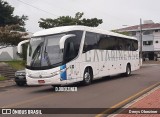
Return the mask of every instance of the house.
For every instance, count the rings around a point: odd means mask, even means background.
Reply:
[[[150,60],[156,60],[160,58],[160,23],[155,23],[151,20],[147,20],[141,25],[142,29],[142,48],[143,60],[149,59]],[[126,33],[130,36],[134,36],[135,37],[139,40],[140,40],[140,25],[134,25],[136,26],[131,26],[115,30],[118,32],[122,33]]]
[[[21,59],[17,54],[17,46],[4,46],[0,45],[0,61],[6,61],[17,60],[21,60]],[[27,35],[23,37],[22,38],[24,39],[22,40],[27,39],[31,38],[32,34],[33,33],[28,33],[28,35]]]

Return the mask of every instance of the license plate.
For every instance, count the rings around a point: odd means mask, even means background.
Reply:
[[[40,84],[44,84],[46,82],[43,80],[38,80],[39,85]]]

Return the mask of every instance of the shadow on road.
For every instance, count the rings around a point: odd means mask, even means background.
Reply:
[[[130,77],[125,77],[120,74],[121,75],[110,76],[104,77],[100,79],[97,79],[91,82],[93,83],[90,85],[89,86],[90,86],[102,83],[115,80],[120,79],[126,79],[127,78],[127,79],[131,78],[135,78],[133,77],[140,75],[138,74],[132,74]],[[59,92],[55,92],[55,91],[54,87],[50,86],[41,86],[43,87],[47,87],[42,89],[37,89],[35,92],[35,90],[30,93],[49,93],[47,92],[61,93]],[[68,85],[64,85],[61,87],[78,87],[78,89],[81,88],[88,87],[88,86],[84,86],[83,84],[79,82],[79,83],[72,84]],[[28,88],[27,86],[26,88]]]
[[[127,79],[135,77],[139,75],[140,74],[131,74],[131,76],[127,77],[123,76],[122,74],[118,74],[118,75],[111,76],[107,76],[100,79],[95,80],[91,83],[94,85],[95,84],[106,82],[115,80],[120,79]]]

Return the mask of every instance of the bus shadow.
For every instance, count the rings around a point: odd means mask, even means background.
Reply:
[[[16,86],[13,87],[23,89],[28,88],[26,89],[30,88],[41,87],[43,86],[35,85],[30,86],[26,84],[27,85],[21,86],[14,85]]]
[[[94,80],[92,83],[93,84],[101,83],[104,82],[116,80],[121,79],[125,79],[129,78],[127,79],[132,78],[138,75],[139,74],[131,74],[131,76],[127,77],[121,74],[119,74],[117,75],[109,76],[103,77],[99,79]]]
[[[99,79],[93,80],[91,85],[93,85],[106,82],[109,81],[111,81],[119,79],[133,78],[139,74],[132,74],[132,75],[128,77],[124,77],[123,75],[119,74],[120,75],[109,76],[103,77]],[[44,89],[40,89],[35,91],[30,92],[33,93],[47,93],[51,92],[58,93],[65,93],[63,91],[61,92],[56,92],[54,88],[55,87],[49,86],[44,86]],[[72,87],[83,88],[88,87],[82,84],[83,83],[78,82],[78,83],[66,85],[60,86],[63,87]]]

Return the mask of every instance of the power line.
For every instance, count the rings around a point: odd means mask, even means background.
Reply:
[[[58,6],[54,6],[56,7],[59,9],[66,11],[71,12],[75,14],[76,12],[72,10],[60,7],[60,6],[57,7]],[[45,5],[46,4],[51,6],[51,3],[47,1],[45,1]],[[53,5],[52,4],[52,6],[53,6]]]
[[[42,9],[32,5],[21,0],[16,0],[24,4],[34,8],[36,9],[44,12],[54,16],[59,16],[57,15],[52,13]]]

